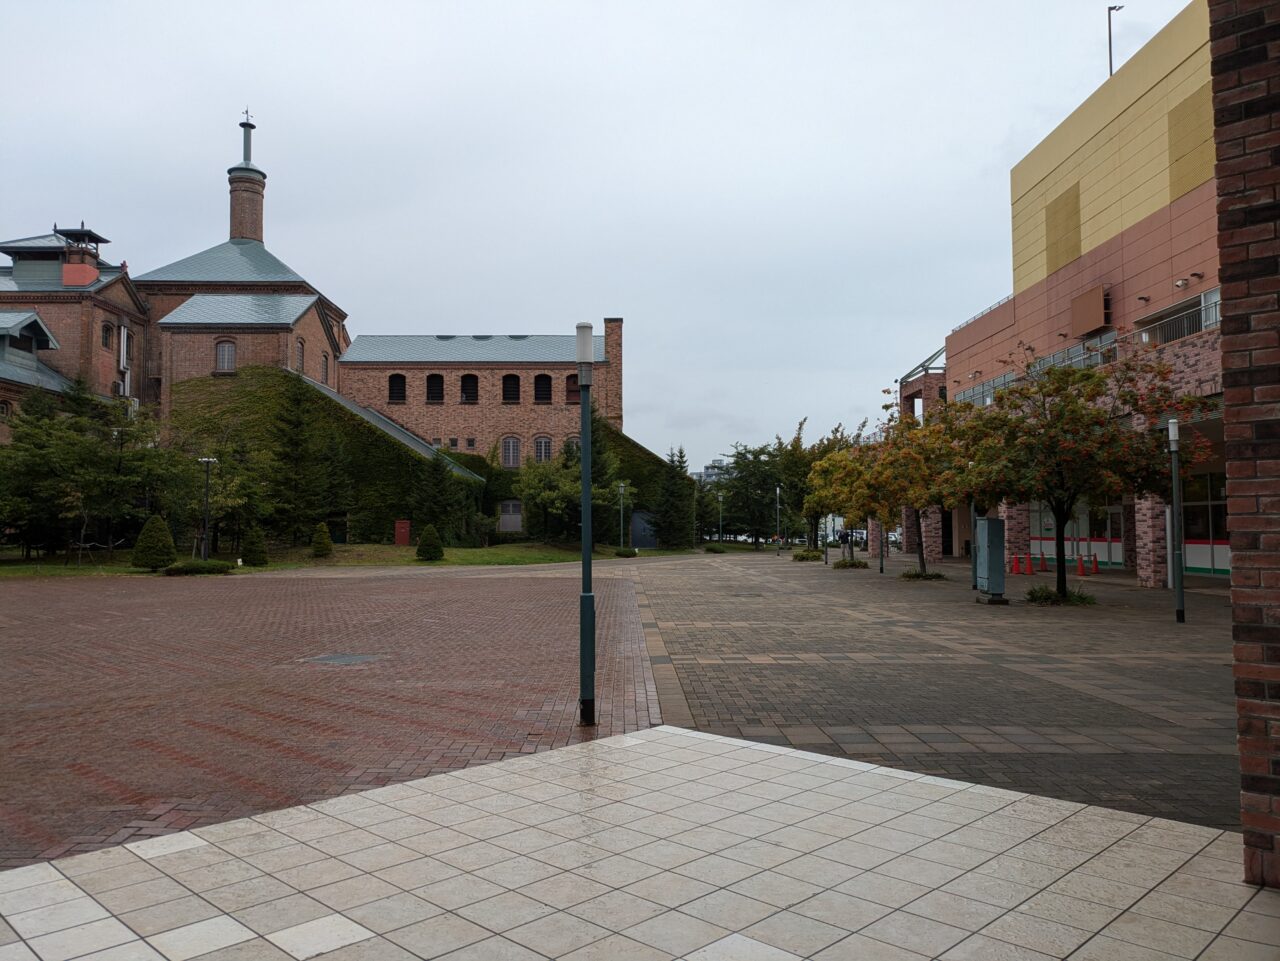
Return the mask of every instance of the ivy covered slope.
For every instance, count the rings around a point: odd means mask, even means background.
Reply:
[[[384,542],[392,539],[396,519],[412,519],[415,529],[433,523],[447,544],[468,544],[480,538],[483,482],[453,472],[444,456],[429,459],[366,421],[294,374],[273,367],[246,367],[233,377],[192,379],[173,385],[171,425],[185,446],[217,456],[227,495],[221,520],[236,533],[261,523],[275,538],[300,543],[309,539],[317,523],[326,522],[351,542]]]

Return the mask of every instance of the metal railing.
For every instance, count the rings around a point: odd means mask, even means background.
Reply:
[[[1220,323],[1220,302],[1212,302],[1146,326],[1141,327],[1127,334],[1121,339],[1126,345],[1159,347],[1204,331],[1217,328]]]

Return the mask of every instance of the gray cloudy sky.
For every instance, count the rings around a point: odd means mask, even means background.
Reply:
[[[0,109],[0,236],[24,236],[81,220],[111,238],[110,259],[127,259],[135,275],[226,238],[226,168],[239,156],[238,112],[248,103],[258,125],[254,158],[268,173],[265,239],[269,248],[349,312],[350,333],[568,333],[578,321],[625,316],[626,431],[656,451],[683,443],[696,467],[737,441],[763,442],[807,415],[813,435],[879,413],[880,389],[934,350],[950,328],[1010,291],[1009,168],[1106,77],[1106,0],[779,0],[344,2],[6,1],[2,18],[9,91]],[[1185,5],[1181,0],[1130,0],[1114,22],[1119,65]]]

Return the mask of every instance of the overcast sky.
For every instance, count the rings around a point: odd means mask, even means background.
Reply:
[[[135,275],[226,239],[226,168],[240,157],[239,112],[248,104],[258,125],[254,159],[268,174],[264,239],[270,249],[348,312],[350,333],[570,333],[577,322],[624,316],[626,432],[656,451],[683,443],[695,468],[739,441],[761,443],[808,415],[811,435],[877,415],[883,387],[938,348],[949,329],[1011,291],[1008,169],[1107,77],[1106,2],[1087,0],[945,0],[540,2],[208,2],[5,2],[3,6],[8,92],[0,109],[0,240],[81,221],[112,239],[108,259],[126,259]],[[1117,67],[1185,5],[1180,0],[1130,0],[1114,20]]]

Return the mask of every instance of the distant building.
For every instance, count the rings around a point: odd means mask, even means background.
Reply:
[[[495,450],[503,466],[516,468],[528,460],[548,461],[568,442],[576,442],[580,432],[580,409],[574,335],[360,335],[341,358],[342,393],[362,405],[377,410],[440,449],[486,456]],[[604,334],[595,336],[595,363],[591,396],[598,414],[622,430],[622,318],[606,318]]]
[[[723,459],[718,458],[712,460],[710,464],[705,465],[702,471],[690,472],[690,476],[698,483],[713,483],[724,478],[728,472],[728,467]]]

